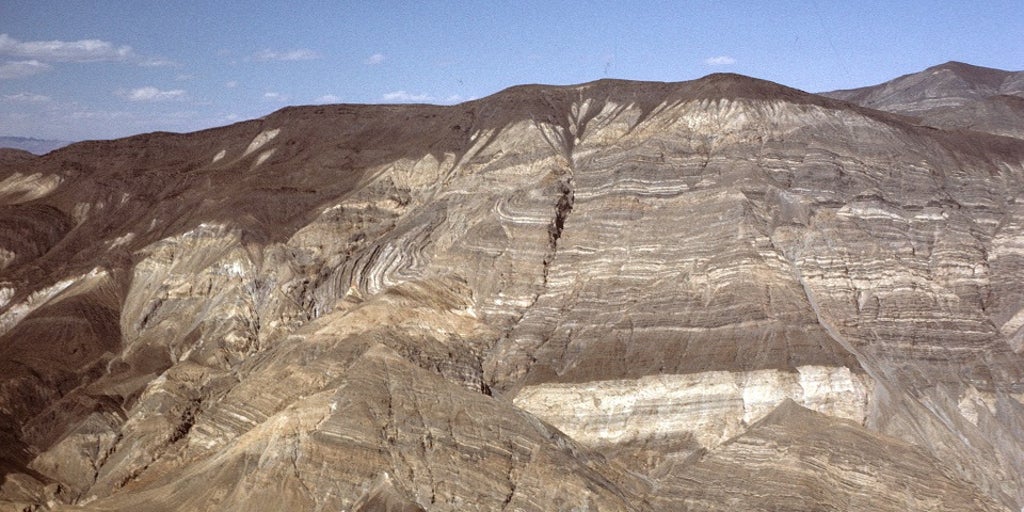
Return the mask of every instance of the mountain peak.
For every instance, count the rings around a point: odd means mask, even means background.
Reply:
[[[1012,72],[995,68],[979,66],[957,61],[949,61],[945,63],[927,68],[923,73],[941,71],[950,71],[969,83],[977,85],[982,85],[998,89]]]
[[[1005,72],[1005,71],[994,68],[979,66],[955,60],[951,60],[944,63],[932,66],[931,66],[924,71],[940,69],[961,70],[985,70]]]
[[[566,108],[581,98],[612,101],[617,103],[637,105],[642,111],[647,112],[664,103],[699,100],[730,100],[737,99],[760,100],[778,100],[803,104],[831,104],[828,99],[770,81],[732,73],[715,73],[693,80],[673,82],[639,81],[606,78],[575,85],[543,85],[537,84],[514,86],[475,102],[494,105],[514,103],[519,108],[526,108],[530,105]]]
[[[866,107],[915,117],[920,124],[937,127],[967,129],[1020,138],[1024,138],[1024,125],[1021,121],[1024,111],[1013,101],[1005,100],[1009,96],[1024,98],[1024,71],[1015,72],[969,64],[957,61],[949,61],[879,84],[860,88],[827,92],[821,95],[851,102]]]

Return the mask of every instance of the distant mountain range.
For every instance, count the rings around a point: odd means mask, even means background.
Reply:
[[[902,76],[878,85],[823,93],[824,96],[852,102],[862,106],[909,116],[918,124],[947,129],[968,129],[1024,139],[1024,71],[1012,72],[951,61],[919,72]]]
[[[0,136],[0,148],[8,148],[24,150],[37,155],[42,155],[73,143],[69,141],[38,139],[12,136]]]

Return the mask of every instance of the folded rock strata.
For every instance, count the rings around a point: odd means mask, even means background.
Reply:
[[[603,81],[571,87],[523,86],[458,106],[325,106],[287,108],[262,119],[192,134],[150,134],[116,141],[80,143],[41,157],[0,161],[0,237],[5,265],[0,280],[0,435],[3,440],[1,498],[13,506],[98,510],[331,509],[368,510],[644,510],[726,507],[806,509],[1017,510],[1024,502],[1024,285],[1021,281],[1024,142],[1008,138],[919,127],[898,116],[732,74],[673,84]]]

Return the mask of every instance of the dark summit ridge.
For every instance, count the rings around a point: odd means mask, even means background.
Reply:
[[[982,94],[989,95],[1001,90],[1008,80],[1014,77],[1017,73],[991,68],[973,65],[956,61],[950,61],[943,64],[927,68],[924,72],[950,71],[959,77],[966,83],[972,86]]]
[[[893,109],[911,110],[924,108],[928,104],[913,106],[914,102],[919,102],[943,100],[954,101],[976,100],[999,94],[1023,94],[1024,88],[1017,87],[1024,72],[1012,72],[960,63],[952,61],[928,68],[921,72],[905,75],[879,85],[823,93],[823,95],[846,100],[884,110]]]
[[[731,73],[715,73],[695,80],[676,82],[651,82],[614,79],[603,79],[582,84],[565,86],[535,85],[518,86],[503,90],[490,97],[470,103],[482,102],[487,103],[521,102],[525,105],[567,106],[579,98],[604,99],[624,104],[635,104],[646,112],[660,104],[697,100],[729,100],[740,99],[774,101],[786,101],[796,103],[836,106],[840,105],[822,97],[769,81]]]

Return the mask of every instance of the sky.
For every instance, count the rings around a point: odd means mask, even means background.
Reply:
[[[140,0],[0,0],[0,135],[72,141],[115,138],[153,131],[188,132],[263,116],[285,106],[325,103],[457,103],[486,96],[511,86],[525,83],[576,84],[603,78],[662,81],[692,80],[714,72],[739,73],[814,92],[871,85],[952,60],[1015,71],[1024,69],[1024,4],[1023,0],[935,1],[916,0],[652,1],[528,1],[524,0],[275,2]]]

